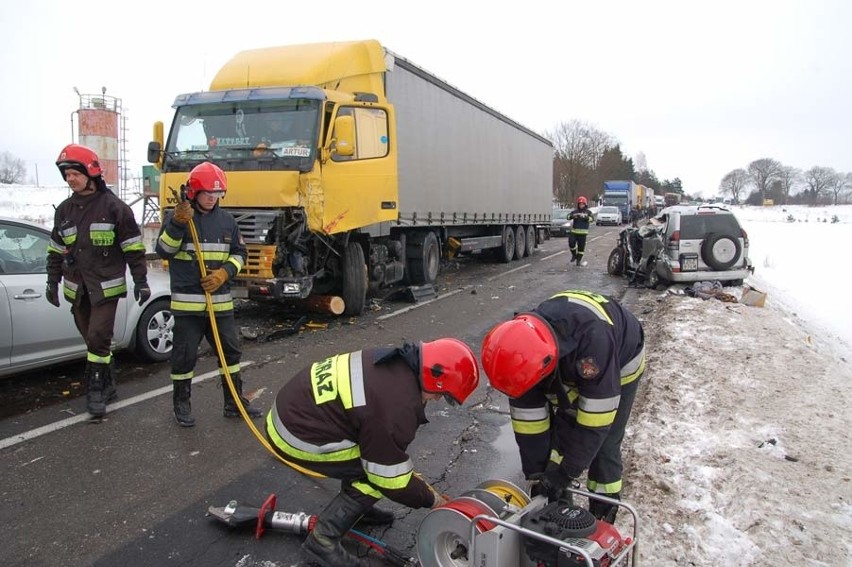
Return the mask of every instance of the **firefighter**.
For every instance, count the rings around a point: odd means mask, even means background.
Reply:
[[[115,371],[111,346],[118,299],[127,296],[126,270],[129,265],[134,287],[134,298],[141,306],[150,298],[151,292],[147,282],[147,269],[141,232],[130,207],[116,196],[107,186],[103,178],[103,169],[95,152],[86,146],[71,144],[64,147],[55,163],[73,193],[56,208],[51,240],[48,247],[46,300],[59,308],[59,282],[63,281],[63,295],[72,306],[71,310],[75,323],[87,346],[87,362],[84,374],[87,411],[95,418],[101,418],[106,412],[106,404],[116,398]]]
[[[282,387],[267,418],[266,433],[271,444],[284,459],[306,469],[341,481],[341,490],[319,515],[315,526],[303,544],[303,550],[312,559],[330,567],[359,565],[358,560],[342,547],[341,540],[358,520],[376,524],[392,523],[393,512],[373,508],[382,496],[412,508],[437,507],[449,501],[415,473],[412,461],[406,452],[419,426],[426,423],[425,406],[427,401],[444,399],[451,405],[462,404],[479,384],[479,371],[477,361],[470,347],[458,339],[442,338],[430,342],[406,343],[397,348],[373,348],[329,357],[304,368]]]
[[[594,220],[594,216],[588,208],[588,203],[585,196],[578,196],[576,208],[570,213],[569,218],[573,222],[569,234],[569,246],[572,256],[570,261],[578,266],[583,265],[583,258],[587,236],[589,232],[590,223]]]
[[[493,387],[509,397],[511,421],[520,453],[523,473],[528,480],[539,478],[538,490],[552,500],[567,496],[564,488],[577,485],[576,481],[587,469],[587,488],[591,492],[619,500],[622,487],[621,443],[640,379],[645,369],[644,335],[642,326],[635,316],[613,298],[586,291],[564,291],[543,302],[531,312],[519,314],[512,320],[498,324],[485,336],[481,353],[483,368]],[[590,498],[589,509],[599,519],[613,523],[618,507]]]
[[[192,169],[186,183],[181,189],[186,196],[165,219],[156,244],[156,254],[168,261],[172,296],[171,309],[174,316],[174,340],[171,361],[171,376],[173,387],[173,408],[177,423],[183,427],[194,427],[195,420],[191,413],[191,384],[197,359],[197,348],[204,337],[215,351],[216,345],[207,309],[206,293],[210,294],[226,365],[237,392],[249,416],[253,418],[261,417],[263,412],[251,406],[242,393],[243,385],[240,369],[241,352],[235,320],[229,282],[238,274],[245,262],[246,248],[234,216],[219,207],[219,200],[227,191],[226,176],[220,168],[211,162],[203,162]],[[224,418],[240,417],[240,412],[227,384],[221,360],[218,360],[224,396]],[[193,221],[201,250],[196,250],[188,224]],[[207,275],[202,277],[197,257],[198,253],[202,255]]]

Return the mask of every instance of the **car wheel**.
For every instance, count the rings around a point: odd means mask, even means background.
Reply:
[[[647,287],[650,289],[658,289],[665,282],[659,275],[656,268],[656,260],[649,260],[647,268]]]
[[[704,240],[701,246],[701,253],[705,264],[714,270],[719,271],[727,270],[735,264],[741,253],[741,248],[739,240],[736,236],[724,233],[709,234]]]
[[[620,276],[624,274],[626,254],[622,247],[615,247],[612,251],[608,259],[607,266],[607,273],[614,276]]]
[[[147,361],[156,362],[166,361],[170,358],[173,346],[174,316],[170,309],[169,299],[160,299],[151,303],[143,312],[136,325],[135,354],[140,358]]]

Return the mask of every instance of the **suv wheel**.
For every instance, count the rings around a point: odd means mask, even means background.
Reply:
[[[608,275],[619,276],[624,274],[626,258],[626,251],[620,246],[613,249],[608,259],[607,266]]]
[[[724,271],[732,267],[740,256],[741,250],[739,239],[735,236],[723,233],[711,234],[706,237],[701,246],[701,253],[704,261],[711,269],[718,271]]]

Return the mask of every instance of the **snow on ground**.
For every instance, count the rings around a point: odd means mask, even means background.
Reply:
[[[749,565],[852,565],[852,461],[849,438],[852,430],[850,350],[852,302],[845,290],[842,244],[852,241],[852,207],[818,209],[773,207],[734,209],[748,232],[756,273],[745,282],[769,293],[766,308],[691,298],[671,290],[643,294],[640,312],[648,338],[649,366],[625,444],[625,499],[638,508],[641,518],[639,544],[641,561],[654,565],[744,566]],[[742,289],[726,288],[738,298]],[[830,223],[835,213],[842,222]],[[620,517],[620,528],[630,524]],[[786,220],[791,213],[797,222]]]
[[[665,292],[641,291],[639,315],[647,328],[649,364],[625,441],[625,497],[640,513],[639,551],[641,563],[657,566],[847,566],[852,565],[852,469],[850,434],[852,430],[850,348],[852,344],[852,301],[846,291],[845,245],[852,242],[852,206],[811,208],[803,207],[733,208],[748,232],[755,273],[746,283],[769,293],[765,308],[687,297],[675,287]],[[41,188],[0,186],[0,215],[52,223],[53,207],[68,195],[67,187]],[[627,532],[630,526],[627,513],[619,515],[618,526]],[[726,288],[738,298],[743,289]]]

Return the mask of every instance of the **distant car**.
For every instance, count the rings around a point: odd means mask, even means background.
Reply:
[[[85,357],[87,348],[74,323],[69,304],[60,294],[61,308],[56,308],[45,300],[47,248],[51,232],[42,226],[26,221],[0,217],[0,377]],[[130,350],[143,360],[155,362],[167,360],[171,354],[174,322],[170,307],[170,289],[168,272],[158,269],[148,269],[148,280],[152,295],[142,307],[133,299],[131,290],[129,299],[120,299],[117,308],[113,342],[114,350]],[[129,288],[133,284],[128,274]]]
[[[568,219],[568,217],[572,211],[572,209],[554,209],[552,215],[550,232],[552,236],[567,236],[570,232],[572,225],[572,221]]]
[[[620,210],[618,207],[610,206],[602,206],[599,210],[596,216],[595,222],[597,226],[604,225],[613,225],[617,226],[623,223],[622,215]]]
[[[719,205],[707,205],[691,206],[677,205],[663,209],[653,221],[661,226],[656,232],[663,241],[658,257],[648,259],[647,273],[649,286],[654,287],[661,282],[691,282],[717,280],[726,281],[731,285],[742,285],[744,279],[755,271],[749,256],[749,240],[746,232],[741,226],[736,216],[726,207]]]

